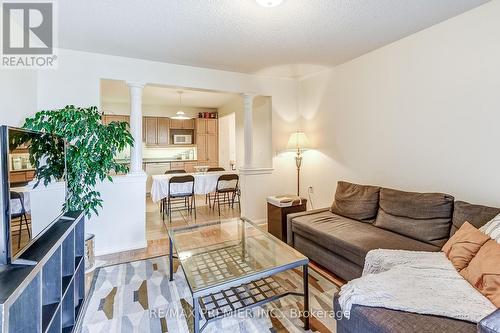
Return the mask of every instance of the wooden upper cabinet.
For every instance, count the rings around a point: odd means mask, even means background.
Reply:
[[[197,134],[206,134],[206,128],[207,128],[205,119],[198,118],[197,120],[196,118],[196,128]]]
[[[195,127],[195,120],[193,119],[185,119],[187,120],[182,120],[183,124],[182,123],[183,129],[194,129]]]
[[[158,122],[158,118],[156,117],[144,117],[143,122],[144,120],[145,126],[144,125],[145,131],[145,143],[148,144],[157,144],[157,136]]]
[[[217,134],[217,120],[215,119],[206,119],[206,130],[207,134]]]
[[[119,115],[107,115],[105,114],[101,116],[102,122],[105,125],[107,125],[111,123],[112,122],[126,122],[130,124],[130,118],[129,116]]]
[[[170,118],[170,129],[183,129],[183,120],[175,119]]]
[[[217,119],[211,119],[199,118],[197,119],[196,120],[196,129],[198,134],[217,134]]]
[[[162,117],[158,117],[157,120],[157,144],[162,145],[167,145],[169,142],[169,125],[170,121],[169,118]]]
[[[183,119],[185,120],[180,119],[176,119],[170,118],[170,129],[194,129],[195,127],[195,123],[194,119]]]

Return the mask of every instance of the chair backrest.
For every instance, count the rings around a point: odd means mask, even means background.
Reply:
[[[27,211],[25,211],[24,200],[24,194],[19,192],[11,191],[10,192],[10,199],[13,200],[19,200],[21,204],[21,211],[17,213],[21,214],[23,214]],[[16,215],[18,214],[13,214]]]
[[[211,167],[207,169],[207,172],[212,172],[225,171],[225,169],[221,167]]]
[[[229,189],[236,190],[238,189],[239,177],[237,174],[225,174],[227,175],[222,175],[218,177],[217,183],[216,190],[220,190],[225,189],[225,190]]]
[[[190,190],[186,191],[181,191],[182,193],[187,194],[194,194],[194,184],[195,178],[191,175],[186,175],[182,176],[174,176],[169,179],[169,194],[173,194],[171,191],[171,185],[174,184],[180,184],[191,183],[191,187]]]
[[[169,170],[165,171],[164,175],[165,174],[177,174],[186,173],[186,171],[181,169],[177,170]]]

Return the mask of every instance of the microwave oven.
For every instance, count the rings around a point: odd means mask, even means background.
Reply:
[[[173,144],[185,145],[194,143],[193,142],[192,137],[192,135],[188,134],[174,134],[173,137]]]

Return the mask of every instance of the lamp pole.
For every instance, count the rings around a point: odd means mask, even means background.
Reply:
[[[295,158],[297,170],[297,196],[300,196],[300,170],[302,162],[302,155],[299,147],[297,147],[296,157]]]

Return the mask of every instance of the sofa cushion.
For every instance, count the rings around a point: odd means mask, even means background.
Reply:
[[[460,228],[463,223],[467,221],[473,225],[477,228],[481,227],[496,216],[498,214],[500,214],[500,208],[497,208],[480,205],[471,204],[466,202],[460,201],[456,201],[454,205],[453,217],[452,222],[452,227],[450,231],[450,237]]]
[[[480,231],[469,223],[465,222],[461,227],[446,243],[443,247],[442,250],[458,271],[460,271],[466,267],[479,250],[490,238],[489,236]]]
[[[383,188],[380,190],[379,211],[374,225],[380,228],[386,229],[417,240],[437,246],[442,247],[448,238],[450,230],[453,211],[454,198],[450,195],[438,193],[423,193],[407,192]]]
[[[300,216],[292,219],[292,231],[349,260],[358,265],[363,266],[365,257],[368,251],[379,248],[388,249],[419,250],[426,251],[439,251],[441,248],[425,243],[379,228],[375,227],[368,223],[364,223],[325,211],[320,213]]]
[[[379,195],[380,188],[373,186],[355,184],[342,181],[338,182],[334,201],[331,207],[331,211],[336,214],[349,218],[365,222],[373,222],[377,214],[378,209]]]

